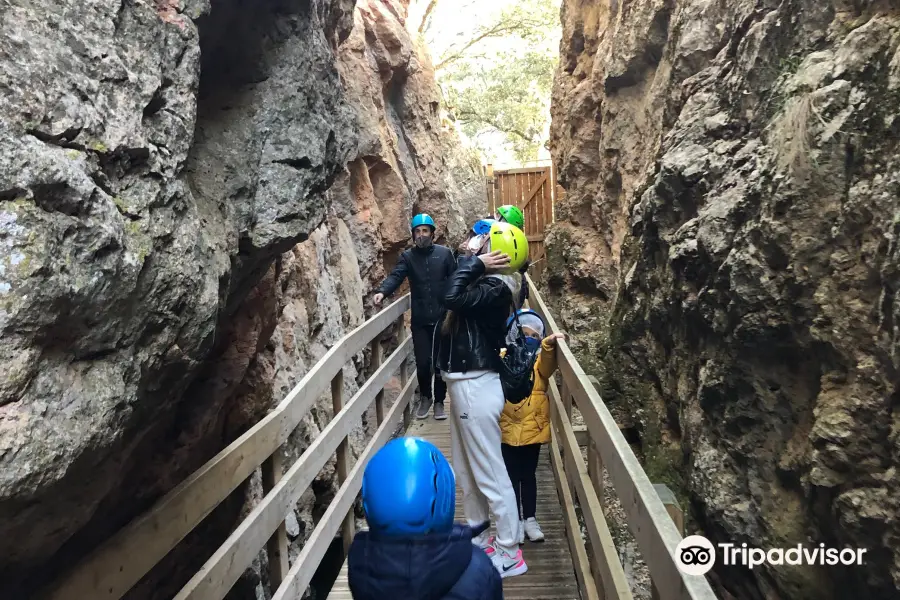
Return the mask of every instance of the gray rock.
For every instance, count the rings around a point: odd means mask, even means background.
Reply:
[[[713,3],[697,0],[664,3],[641,0],[621,10],[563,2],[563,51],[554,91],[552,147],[567,194],[556,212],[561,219],[548,236],[548,261],[560,267],[548,290],[579,350],[579,359],[606,379],[604,399],[640,424],[647,457],[667,455],[666,478],[684,478],[683,491],[697,508],[695,527],[713,539],[767,547],[825,544],[869,549],[865,569],[766,567],[745,572],[713,570],[722,597],[845,598],[862,593],[868,598],[896,598],[900,576],[896,437],[891,408],[900,393],[897,280],[900,171],[897,157],[900,21],[871,2]],[[579,309],[599,315],[585,327]]]

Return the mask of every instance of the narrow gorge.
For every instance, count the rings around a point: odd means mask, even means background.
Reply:
[[[599,377],[602,395],[622,427],[636,431],[649,476],[676,488],[689,514],[689,533],[701,533],[713,540],[766,548],[820,545],[867,549],[865,567],[765,566],[752,570],[717,565],[710,575],[721,598],[814,600],[900,597],[900,296],[900,5],[895,1],[799,0],[635,0],[630,2],[565,0],[562,7],[563,38],[553,97],[552,150],[567,194],[548,235],[548,287],[582,365]]]
[[[0,599],[27,600],[168,492],[272,409],[337,341],[375,312],[368,297],[410,242],[409,217],[427,211],[439,224],[438,241],[455,246],[487,205],[481,159],[442,117],[442,99],[430,57],[407,23],[410,0],[6,0],[0,4]],[[600,393],[654,481],[669,484],[685,509],[688,533],[759,548],[828,545],[867,549],[865,568],[765,565],[752,570],[717,564],[708,577],[722,600],[900,599],[900,75],[900,1],[880,0],[562,0],[560,56],[553,87],[549,144],[564,192],[548,230],[541,288],[584,370],[596,376]],[[125,596],[128,600],[171,599],[263,496],[258,471]],[[337,489],[333,458],[285,518],[293,560]],[[288,461],[298,458],[334,416],[330,397],[322,397],[284,446]],[[228,594],[228,600],[269,599],[265,551]],[[645,567],[628,543],[624,520],[609,501],[607,517],[629,575]],[[371,360],[366,350],[344,369],[345,395],[357,391]],[[373,429],[370,413],[350,439],[357,455]]]
[[[334,342],[373,312],[366,299],[409,240],[409,214],[426,210],[438,220],[443,240],[456,240],[485,205],[480,163],[441,122],[437,87],[429,58],[403,27],[407,8],[403,0],[220,0],[124,0],[115,3],[12,0],[0,9],[0,360],[0,597],[24,599],[145,509],[270,410]],[[258,475],[218,509],[126,597],[170,599],[262,493]],[[296,554],[335,489],[333,459],[287,518],[292,554]],[[287,451],[296,459],[331,417],[331,398],[324,398],[293,435]],[[257,598],[262,566],[246,574],[229,597]],[[345,374],[346,393],[354,392],[359,378],[349,369]],[[355,362],[361,371],[369,357],[361,355]]]

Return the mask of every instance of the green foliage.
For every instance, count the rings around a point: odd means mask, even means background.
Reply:
[[[559,13],[558,0],[523,0],[500,12],[492,22],[477,27],[461,41],[450,46],[435,62],[445,108],[452,119],[460,123],[465,134],[472,139],[481,151],[489,154],[490,136],[498,134],[519,161],[536,160],[549,118],[549,106],[553,77],[558,57]]]
[[[502,133],[518,159],[524,161],[536,159],[547,121],[547,109],[556,57],[537,51],[531,51],[519,56],[507,52],[501,61],[487,68],[473,62],[462,63],[441,81],[444,86],[446,107],[453,117],[461,123],[463,131],[479,145],[481,135],[491,132]]]

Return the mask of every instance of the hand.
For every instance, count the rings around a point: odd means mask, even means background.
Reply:
[[[564,334],[560,333],[554,333],[544,338],[544,342],[551,346],[556,346],[557,340],[564,340],[565,338]]]
[[[479,260],[484,264],[486,272],[491,273],[500,271],[509,266],[510,261],[510,257],[500,251],[494,251],[490,253],[478,256]]]
[[[380,293],[376,293],[373,297],[373,301],[376,306],[380,306],[384,298],[384,294]]]

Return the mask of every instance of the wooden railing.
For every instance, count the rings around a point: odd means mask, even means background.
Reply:
[[[38,598],[50,600],[117,600],[128,592],[217,506],[261,466],[265,496],[179,592],[175,600],[221,600],[265,546],[269,559],[269,580],[273,600],[294,600],[303,594],[334,538],[340,533],[346,551],[355,533],[352,511],[368,461],[409,418],[409,405],[417,379],[406,377],[412,346],[402,321],[411,301],[407,295],[386,308],[337,342],[271,413],[204,465],[150,509],[121,530]],[[678,570],[673,552],[682,537],[678,507],[666,488],[653,486],[590,380],[563,341],[557,351],[562,387],[551,381],[549,388],[553,426],[551,460],[582,600],[630,600],[632,595],[601,505],[603,466],[626,513],[628,523],[651,574],[655,597],[661,600],[712,600],[716,599],[705,577],[685,575]],[[293,563],[289,564],[284,518],[334,454],[340,489]],[[281,447],[329,385],[335,416],[296,462],[284,468]],[[372,347],[368,381],[346,402],[343,397],[343,367],[368,345]],[[373,401],[378,428],[352,467],[347,439]],[[530,306],[543,316],[549,332],[560,331],[530,277]],[[400,368],[401,393],[389,411],[384,410],[384,386]],[[390,327],[397,327],[400,346],[383,361],[380,339]],[[572,426],[573,400],[585,420],[583,429]],[[576,499],[587,531],[588,544],[581,538]],[[588,447],[588,461],[582,457],[581,447]]]
[[[686,575],[678,569],[675,552],[682,535],[680,517],[673,496],[662,486],[653,485],[587,375],[581,368],[567,344],[561,341],[556,352],[562,383],[561,390],[552,379],[549,388],[552,422],[551,461],[567,526],[567,535],[583,600],[610,599],[630,600],[632,595],[602,508],[602,474],[605,467],[614,490],[626,513],[628,524],[651,574],[654,597],[663,600],[715,600],[715,595],[705,577]],[[542,316],[550,333],[561,332],[533,282],[529,277],[529,306]],[[591,562],[582,537],[574,502],[575,497],[579,502],[593,557]],[[573,399],[584,420],[584,431],[577,432],[571,422]],[[588,449],[587,465],[582,455],[578,437]]]
[[[401,422],[409,423],[409,405],[417,379],[406,377],[412,346],[402,322],[411,300],[407,294],[346,335],[329,350],[273,411],[195,472],[147,511],[111,538],[40,597],[55,600],[114,600],[122,597],[215,508],[262,465],[265,496],[175,597],[179,600],[222,599],[265,546],[268,550],[273,598],[279,600],[301,597],[335,535],[341,530],[346,550],[354,534],[353,505],[360,489],[364,467],[377,450],[389,440]],[[340,489],[290,569],[284,518],[335,452]],[[285,471],[281,462],[282,446],[330,383],[335,416],[295,463]],[[344,365],[371,343],[370,378],[346,404],[342,394]],[[351,469],[347,438],[374,400],[378,429]],[[380,339],[388,328],[396,326],[401,340],[398,348],[383,362]],[[385,415],[384,386],[400,368],[401,393]]]

